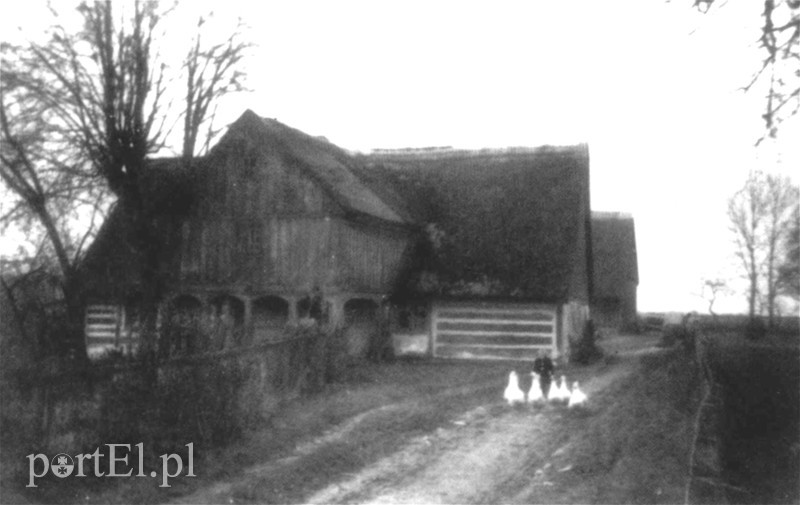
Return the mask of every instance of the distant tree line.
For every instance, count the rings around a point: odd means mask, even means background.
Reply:
[[[741,189],[730,198],[728,204],[728,215],[736,246],[736,255],[748,283],[748,312],[751,318],[766,313],[771,327],[777,314],[777,299],[780,294],[800,300],[800,251],[798,247],[800,228],[800,190],[788,176],[752,172]]]

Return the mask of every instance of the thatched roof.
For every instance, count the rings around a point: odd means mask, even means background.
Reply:
[[[592,212],[592,241],[594,261],[594,295],[599,298],[620,296],[624,293],[623,289],[632,283],[638,285],[638,265],[634,223],[633,217],[627,214],[604,212]]]
[[[589,206],[588,151],[584,145],[576,146],[474,151],[433,150],[374,153],[364,157],[366,164],[358,174],[401,215],[414,220],[424,228],[423,237],[409,281],[408,290],[455,296],[472,296],[521,297],[543,301],[561,301],[569,298],[570,278],[577,261],[586,261],[588,250],[579,250],[580,236],[588,220]]]
[[[345,212],[364,215],[401,224],[405,221],[354,175],[355,159],[342,149],[319,137],[315,137],[285,125],[274,119],[260,117],[250,110],[246,110],[231,126],[227,134],[211,152],[208,158],[213,158],[217,152],[225,149],[229,142],[238,137],[246,136],[271,155],[278,155],[287,164],[302,170],[324,188],[333,199]]]
[[[205,158],[197,159],[191,172],[182,169],[178,159],[154,161],[144,184],[151,185],[148,208],[159,239],[154,242],[162,260],[160,270],[166,283],[179,272],[176,257],[180,249],[181,223],[197,204],[218,205],[203,194],[209,187],[208,175],[224,168],[223,160],[255,154],[301,171],[322,187],[346,218],[368,217],[373,221],[417,229],[417,247],[397,295],[488,296],[498,298],[522,298],[544,302],[561,302],[570,298],[576,272],[583,272],[590,252],[583,241],[589,228],[589,164],[587,146],[553,147],[473,151],[441,150],[378,152],[368,155],[353,155],[323,140],[246,110]],[[98,292],[119,294],[136,282],[139,262],[130,235],[131,219],[123,209],[117,207],[103,226],[83,265]],[[236,198],[256,198],[256,186],[240,193]]]
[[[317,183],[340,208],[338,213],[355,218],[365,217],[396,225],[407,226],[406,222],[355,176],[351,168],[356,160],[343,150],[325,140],[308,135],[272,119],[265,119],[248,110],[233,123],[220,141],[207,156],[196,158],[189,169],[177,158],[151,159],[140,183],[148,220],[153,226],[152,238],[147,244],[158,250],[161,263],[159,277],[167,282],[177,276],[177,254],[180,249],[181,225],[185,219],[197,219],[197,207],[219,204],[218,199],[208,198],[216,182],[214,173],[225,169],[224,159],[228,157],[239,158],[257,153],[264,154],[264,159],[280,159],[283,164],[301,171]],[[90,292],[116,297],[132,291],[138,283],[143,262],[133,231],[134,222],[130,211],[117,204],[112,210],[81,265]],[[242,187],[242,192],[233,200],[238,209],[240,199],[252,196],[252,191]],[[210,214],[222,214],[233,209],[214,208]]]

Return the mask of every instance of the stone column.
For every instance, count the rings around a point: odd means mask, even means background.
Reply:
[[[294,296],[285,296],[283,297],[288,303],[288,325],[293,326],[297,326],[299,323],[297,307],[298,298]]]
[[[330,304],[329,324],[335,328],[340,328],[344,326],[345,322],[345,315],[344,308],[346,300],[343,294],[338,296],[331,296],[327,299]]]
[[[253,302],[252,296],[242,295],[239,297],[242,301],[244,306],[243,321],[243,339],[242,343],[245,344],[253,343],[252,311],[252,300]]]

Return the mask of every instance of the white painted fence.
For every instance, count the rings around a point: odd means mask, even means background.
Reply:
[[[511,304],[466,303],[441,305],[435,307],[432,316],[433,356],[442,358],[534,360],[540,349],[551,349],[556,355],[557,327],[557,312],[555,307],[524,304]]]
[[[86,307],[85,327],[87,350],[88,357],[95,357],[111,350],[116,350],[126,353],[132,352],[138,344],[139,338],[138,326],[135,321],[135,317],[131,317],[122,306],[93,304]]]

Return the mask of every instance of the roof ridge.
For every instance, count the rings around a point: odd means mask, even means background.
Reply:
[[[591,210],[591,217],[594,219],[618,219],[622,220],[629,219],[633,219],[632,213],[621,211],[601,211]]]
[[[314,136],[285,124],[273,118],[260,117],[248,108],[236,122],[245,131],[250,130],[268,139],[283,157],[290,159],[322,188],[344,211],[367,215],[389,222],[404,223],[404,219],[371,188],[363,182],[356,172],[355,166],[360,162],[359,158],[349,153],[332,142]]]
[[[515,146],[474,149],[456,148],[449,146],[435,146],[418,148],[410,147],[404,148],[374,149],[364,155],[368,157],[381,158],[436,158],[459,157],[475,157],[497,155],[518,154],[522,155],[529,154],[555,154],[574,153],[580,151],[588,153],[588,146],[584,142],[579,144],[561,145],[521,146]]]

